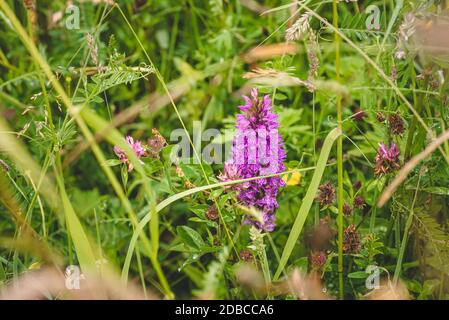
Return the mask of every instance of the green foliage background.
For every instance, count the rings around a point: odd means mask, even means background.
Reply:
[[[155,204],[190,189],[216,182],[222,165],[180,164],[183,174],[170,162],[169,154],[175,142],[169,140],[172,130],[181,128],[180,117],[191,135],[194,121],[200,121],[203,128],[232,129],[242,98],[253,87],[272,95],[288,157],[286,163],[289,170],[316,167],[326,136],[337,126],[336,97],[343,96],[342,116],[344,183],[343,201],[352,206],[355,196],[363,196],[367,204],[344,219],[344,227],[355,224],[362,240],[362,251],[344,255],[344,298],[361,299],[368,291],[365,286],[366,266],[379,265],[386,280],[400,275],[414,299],[446,299],[448,270],[448,236],[447,232],[449,167],[442,154],[449,155],[448,142],[413,170],[385,207],[377,208],[377,199],[396,173],[377,178],[373,171],[378,142],[396,142],[401,150],[401,164],[422,151],[432,139],[393,89],[357,49],[362,50],[395,84],[436,136],[448,128],[448,57],[432,57],[410,50],[402,61],[394,58],[400,25],[408,11],[424,21],[447,12],[447,1],[364,1],[338,4],[339,31],[353,43],[341,41],[340,82],[336,83],[334,34],[329,26],[312,16],[309,27],[317,36],[317,57],[319,61],[315,92],[292,82],[292,78],[307,79],[310,67],[309,54],[313,49],[308,37],[288,44],[296,46],[294,51],[274,56],[267,45],[285,45],[285,30],[305,10],[289,1],[269,1],[197,0],[163,1],[119,0],[117,8],[100,1],[73,1],[80,8],[80,29],[67,29],[66,1],[38,1],[34,13],[23,4],[27,1],[1,1],[10,7],[67,94],[73,107],[82,106],[88,110],[80,116],[96,134],[104,124],[113,123],[128,110],[138,111],[117,126],[120,133],[146,142],[154,127],[169,141],[158,159],[145,159],[142,166],[128,174],[117,162],[112,149],[118,134],[106,131],[97,146],[108,162],[101,163],[91,150],[74,112],[68,112],[62,98],[42,70],[42,65],[29,53],[5,10],[0,10],[0,113],[12,132],[7,132],[3,124],[0,158],[10,169],[1,173],[0,240],[0,284],[4,287],[21,274],[56,262],[39,251],[42,246],[62,258],[56,263],[61,266],[82,263],[80,255],[92,253],[94,258],[121,272],[127,255],[131,253],[128,278],[138,280],[144,288],[169,297],[190,298],[197,296],[238,299],[256,297],[241,287],[235,276],[235,269],[242,263],[240,252],[248,249],[254,256],[253,265],[262,271],[265,281],[271,282],[315,170],[302,171],[299,183],[286,186],[280,193],[276,230],[269,236],[254,234],[241,222],[246,210],[237,204],[236,195],[219,188],[194,193],[171,203],[156,213]],[[311,248],[306,239],[322,218],[328,218],[336,230],[337,203],[324,207],[313,201],[285,268],[287,273],[297,268],[309,272]],[[36,191],[39,179],[30,178],[30,161],[20,164],[6,147],[6,134],[15,136],[11,145],[21,144],[39,167],[37,177],[44,172],[55,187],[54,199]],[[333,238],[326,251],[327,261],[320,274],[329,294],[338,297],[337,241]],[[405,121],[405,132],[399,136],[391,135],[388,123],[377,121],[380,112],[384,115],[399,114]],[[320,181],[337,184],[337,152],[333,147]],[[127,252],[137,223],[132,221],[131,212],[138,222],[151,212],[151,223],[142,230],[146,236],[136,241],[136,252]],[[367,30],[365,23],[369,15],[363,11],[370,3],[380,7],[380,31]],[[332,21],[332,1],[306,1],[306,5],[323,18]],[[103,169],[109,165],[132,208],[128,208]],[[274,77],[249,79],[243,75],[256,68],[276,70]],[[212,222],[205,214],[216,200],[223,218]],[[251,60],[248,54],[253,48],[268,50],[268,58]],[[38,241],[23,248],[16,243],[26,242],[27,236]],[[166,87],[173,98],[179,117],[166,93]],[[291,82],[278,83],[279,77],[286,75]],[[362,110],[365,116],[359,121],[354,115]],[[426,72],[433,76],[422,79],[416,76]],[[358,180],[362,184],[358,191],[353,186]],[[441,79],[438,86],[431,85],[434,79]],[[52,22],[59,11],[63,18]],[[80,234],[70,235],[69,230],[78,230]],[[90,47],[87,33],[93,37]],[[284,294],[275,298],[293,298]]]

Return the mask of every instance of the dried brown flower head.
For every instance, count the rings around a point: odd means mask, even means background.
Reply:
[[[187,179],[184,183],[184,186],[188,189],[192,189],[196,187],[196,185],[192,183],[188,180]]]
[[[393,65],[391,72],[390,78],[393,82],[397,82],[396,81],[398,77],[398,70],[396,66],[397,65]]]
[[[322,206],[330,205],[334,202],[336,193],[336,190],[334,186],[331,182],[327,182],[327,183],[320,185],[319,188],[318,200]]]
[[[361,243],[359,234],[353,224],[350,224],[344,231],[343,248],[343,252],[346,253],[350,253],[355,254],[360,252],[361,248]]]
[[[207,219],[214,221],[218,219],[219,217],[218,211],[215,205],[212,205],[207,209],[206,214]]]
[[[363,209],[365,206],[366,205],[365,200],[363,196],[357,195],[354,199],[354,204],[353,202],[354,208],[359,209]]]
[[[386,119],[384,114],[381,112],[377,112],[376,114],[376,118],[378,122],[382,123],[385,122]]]
[[[353,119],[357,121],[361,121],[365,118],[366,114],[365,111],[360,108],[357,108],[354,112],[352,116]]]
[[[360,180],[357,180],[353,185],[354,190],[357,192],[361,188],[362,184]]]
[[[349,204],[345,203],[344,202],[343,209],[343,213],[345,216],[349,216],[351,215],[353,210],[352,211],[352,207]]]
[[[152,131],[153,137],[148,140],[148,148],[147,152],[150,157],[159,159],[159,155],[161,151],[165,146],[166,145],[166,141],[164,137],[159,133],[157,129],[153,128]]]
[[[252,262],[254,260],[254,256],[253,255],[248,249],[245,249],[240,251],[239,255],[241,259],[242,260],[246,262]]]
[[[398,114],[391,114],[388,119],[389,125],[389,129],[391,134],[396,135],[401,135],[404,133],[405,129],[405,125],[404,121],[400,115]]]
[[[177,175],[177,176],[181,178],[185,176],[184,172],[181,167],[177,166],[175,171]]]
[[[325,252],[321,251],[311,252],[309,259],[311,267],[311,269],[317,271],[321,270],[324,265],[325,265],[327,258],[327,256]]]

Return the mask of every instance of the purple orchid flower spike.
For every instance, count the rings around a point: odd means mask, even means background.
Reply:
[[[237,176],[241,179],[249,178],[279,173],[285,170],[283,162],[286,157],[283,141],[278,131],[279,123],[277,114],[272,111],[272,102],[268,95],[260,98],[257,89],[252,89],[249,97],[244,96],[245,104],[239,107],[242,112],[237,115],[236,125],[237,131],[233,141],[232,154],[232,160],[225,165],[224,173],[218,178],[223,181]],[[266,178],[261,178],[247,182],[238,186],[239,193],[238,198],[244,205],[255,208],[261,212],[261,219],[247,216],[245,222],[267,232],[275,230],[275,212],[278,207],[277,196],[279,189],[286,183],[278,176]]]

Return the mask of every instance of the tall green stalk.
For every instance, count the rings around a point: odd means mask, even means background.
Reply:
[[[338,215],[337,219],[338,231],[338,263],[339,285],[339,295],[340,299],[344,299],[343,272],[343,201],[343,151],[342,135],[339,135],[337,142],[337,160],[338,182]],[[335,32],[335,47],[336,53],[335,57],[336,69],[336,81],[340,83],[340,37],[338,32]],[[338,129],[342,131],[342,118],[341,95],[337,93],[337,121]],[[333,0],[333,24],[336,29],[338,29],[338,15],[337,0]]]

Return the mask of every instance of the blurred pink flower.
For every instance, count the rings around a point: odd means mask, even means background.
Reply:
[[[228,182],[243,179],[241,175],[241,173],[236,165],[230,162],[226,162],[224,165],[224,170],[218,177],[218,179],[222,182]],[[229,185],[224,187],[225,189],[240,190],[241,188],[245,188],[248,187],[248,182],[244,182],[240,184]]]
[[[125,140],[134,151],[136,155],[139,159],[145,154],[145,149],[142,144],[139,140],[134,141],[134,139],[130,136],[126,136]],[[128,172],[132,171],[133,170],[133,166],[126,155],[126,153],[120,147],[116,146],[114,146],[113,151],[122,162],[128,165]]]

